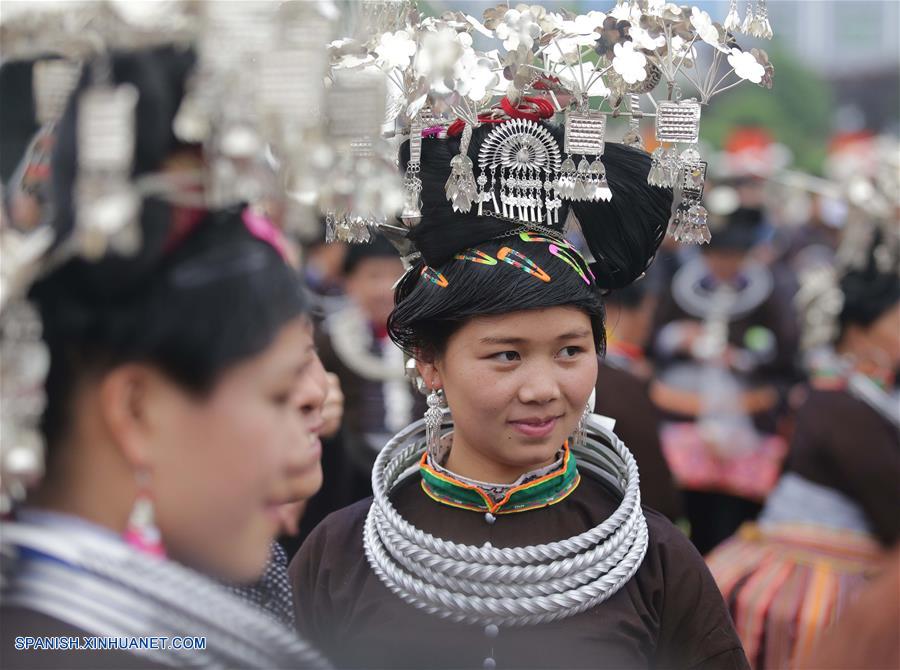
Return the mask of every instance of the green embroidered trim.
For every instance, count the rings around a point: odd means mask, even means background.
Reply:
[[[503,500],[494,504],[488,495],[479,488],[434,470],[427,463],[427,456],[424,454],[420,463],[421,485],[425,493],[434,500],[451,506],[474,511],[504,514],[528,510],[551,505],[562,500],[574,490],[580,481],[576,460],[567,446],[565,446],[564,462],[559,469],[544,476],[511,489]]]

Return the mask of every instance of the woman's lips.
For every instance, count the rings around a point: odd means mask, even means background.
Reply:
[[[509,421],[510,425],[521,434],[530,438],[544,438],[548,436],[553,432],[559,417],[553,417],[543,420],[533,420]]]

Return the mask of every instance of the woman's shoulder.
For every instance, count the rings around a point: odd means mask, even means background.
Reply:
[[[349,535],[361,531],[374,498],[369,496],[354,503],[328,514],[313,530],[303,546],[310,542],[337,541],[343,540]]]

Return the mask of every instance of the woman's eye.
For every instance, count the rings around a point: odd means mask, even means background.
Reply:
[[[514,351],[503,351],[505,352],[500,352],[491,356],[496,360],[502,362],[511,362],[515,361],[519,359],[519,354]]]
[[[576,346],[570,346],[562,349],[559,353],[560,357],[567,358],[573,357],[582,352],[584,350],[580,347]]]

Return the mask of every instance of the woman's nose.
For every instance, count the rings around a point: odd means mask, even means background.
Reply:
[[[518,395],[521,402],[543,404],[556,400],[561,396],[560,386],[549,365],[537,365],[527,372],[525,380],[520,387]]]

